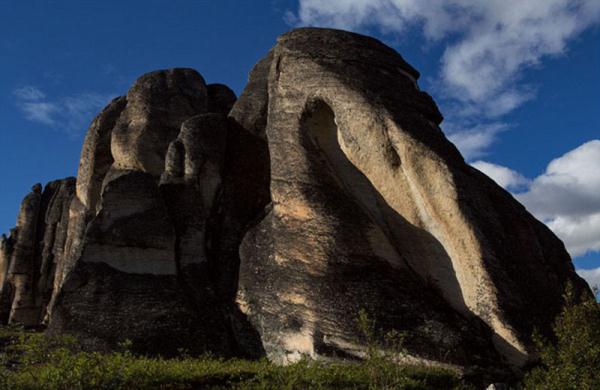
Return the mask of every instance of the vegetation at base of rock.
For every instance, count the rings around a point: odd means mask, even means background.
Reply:
[[[75,339],[68,337],[47,337],[41,334],[16,328],[0,328],[0,388],[13,389],[159,389],[232,388],[255,389],[404,389],[452,389],[465,388],[455,374],[439,368],[403,367],[378,359],[357,363],[343,362],[327,363],[305,360],[284,367],[275,365],[263,360],[258,361],[240,360],[224,360],[209,357],[195,358],[183,355],[179,358],[167,359],[136,356],[127,350],[126,344],[121,352],[103,353],[82,351]]]
[[[578,304],[572,288],[567,288],[565,295],[566,304],[562,312],[557,318],[553,327],[555,341],[549,341],[535,334],[534,338],[540,351],[540,365],[529,372],[524,381],[524,389],[565,390],[574,389],[600,389],[600,304],[590,297]]]

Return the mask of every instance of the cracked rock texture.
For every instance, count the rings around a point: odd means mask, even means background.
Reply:
[[[398,53],[373,38],[336,30],[307,28],[294,30],[279,37],[276,45],[250,72],[249,82],[239,98],[224,84],[208,84],[192,69],[170,69],[142,75],[125,96],[114,99],[92,122],[84,142],[77,177],[35,186],[23,201],[15,229],[0,241],[0,321],[44,328],[50,334],[76,334],[90,349],[109,350],[128,338],[137,352],[172,356],[182,349],[192,354],[211,352],[221,356],[267,357],[283,364],[307,355],[319,359],[362,359],[368,343],[356,320],[362,310],[374,321],[379,347],[390,350],[388,334],[403,334],[405,352],[397,356],[405,362],[505,370],[522,366],[533,356],[530,335],[535,327],[546,333],[562,305],[561,294],[569,281],[584,295],[590,290],[577,275],[562,243],[503,189],[467,163],[440,130],[441,115],[430,96],[418,88],[418,74]]]

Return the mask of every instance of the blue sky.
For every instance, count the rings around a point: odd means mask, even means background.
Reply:
[[[441,127],[469,161],[509,190],[563,239],[586,279],[600,283],[600,0],[432,0],[427,2],[412,0],[267,0],[261,1],[205,0],[86,1],[82,0],[36,1],[0,0],[0,162],[2,169],[0,196],[0,231],[5,232],[14,225],[20,201],[32,184],[76,174],[83,135],[92,118],[113,96],[124,94],[136,77],[150,70],[179,66],[196,68],[208,82],[226,83],[239,94],[254,63],[271,48],[277,36],[297,25],[337,27],[373,35],[397,50],[423,74],[419,84],[435,98],[446,118]]]

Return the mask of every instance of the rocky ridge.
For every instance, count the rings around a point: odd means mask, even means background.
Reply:
[[[84,142],[77,177],[34,186],[22,203],[15,229],[0,244],[0,317],[3,322],[43,328],[50,334],[75,334],[91,349],[108,350],[129,339],[138,352],[173,356],[183,349],[192,354],[209,352],[222,356],[261,357],[284,363],[306,356],[323,359],[362,359],[368,345],[355,320],[362,309],[376,322],[381,348],[386,349],[385,335],[404,334],[403,361],[469,367],[519,368],[535,355],[530,336],[534,328],[547,332],[561,305],[561,295],[568,282],[584,295],[590,289],[576,274],[563,244],[508,193],[467,163],[439,128],[443,118],[430,96],[418,88],[419,73],[392,49],[371,38],[342,31],[310,28],[294,30],[281,36],[272,50],[255,66],[239,99],[223,84],[209,84],[193,69],[175,69],[153,72],[140,77],[125,96],[113,100],[92,122]]]

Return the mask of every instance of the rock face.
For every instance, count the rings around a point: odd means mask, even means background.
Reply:
[[[197,72],[187,69],[160,70],[140,77],[125,96],[113,100],[93,121],[85,139],[77,177],[38,186],[24,199],[15,230],[0,242],[0,318],[5,322],[47,327],[47,332],[76,334],[91,349],[109,349],[129,338],[138,352],[168,355],[183,349],[194,355],[208,351],[224,356],[267,356],[276,362],[290,362],[300,357],[361,359],[366,353],[367,341],[356,320],[361,311],[374,321],[381,348],[389,349],[385,336],[403,334],[405,352],[398,357],[409,362],[491,367],[522,366],[533,353],[530,338],[534,326],[546,332],[561,307],[561,293],[569,282],[585,295],[589,289],[577,276],[562,243],[503,189],[468,165],[438,127],[443,119],[431,97],[418,89],[418,74],[398,53],[374,39],[338,30],[297,29],[280,37],[275,47],[252,69],[249,82],[239,99],[224,84],[207,84]]]
[[[3,235],[0,247],[0,317],[3,322],[11,324],[22,324],[26,326],[37,326],[42,322],[51,297],[57,268],[64,258],[64,244],[67,237],[68,209],[75,190],[75,178],[69,178],[48,183],[43,191],[40,184],[36,184],[22,202],[16,225],[8,238]]]
[[[222,85],[207,85],[198,73],[188,68],[149,73],[139,78],[125,97],[116,99],[94,120],[85,142],[78,177],[77,196],[72,205],[69,249],[70,257],[58,283],[48,319],[48,331],[52,333],[70,333],[78,335],[94,348],[110,348],[128,338],[139,352],[174,354],[182,348],[191,353],[213,352],[225,356],[238,354],[237,343],[230,326],[234,293],[221,291],[221,284],[232,285],[235,274],[217,274],[215,270],[221,268],[237,268],[236,260],[217,251],[239,246],[242,232],[237,231],[216,235],[217,225],[208,222],[235,205],[229,204],[237,198],[222,198],[224,180],[237,181],[228,166],[239,164],[259,169],[234,171],[235,175],[243,175],[266,188],[243,194],[252,208],[243,215],[234,217],[228,223],[244,225],[267,204],[268,155],[265,142],[261,140],[247,142],[245,154],[232,154],[240,145],[240,130],[225,116],[236,98],[232,91]],[[249,164],[243,161],[249,158],[255,159]]]
[[[570,259],[561,242],[507,193],[488,178],[468,165],[438,127],[442,118],[431,98],[417,87],[418,73],[390,48],[371,38],[339,31],[301,28],[281,36],[273,50],[254,69],[248,86],[231,112],[245,127],[267,138],[271,162],[271,209],[262,222],[248,232],[242,245],[238,301],[260,333],[269,357],[285,360],[303,353],[314,357],[333,350],[356,355],[365,350],[353,321],[360,307],[368,311],[384,333],[389,330],[408,332],[410,352],[431,359],[448,354],[460,365],[471,358],[468,341],[475,333],[485,338],[485,332],[470,327],[481,325],[489,331],[496,350],[513,365],[522,365],[530,355],[529,336],[535,326],[545,330],[560,307],[560,296],[568,280],[581,289],[587,288],[575,274]],[[459,314],[463,322],[446,313]]]

